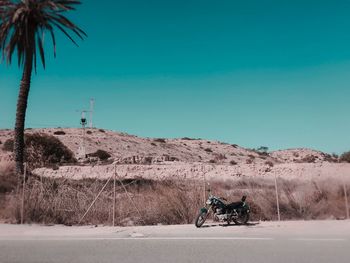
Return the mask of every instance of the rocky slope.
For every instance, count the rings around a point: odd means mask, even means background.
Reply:
[[[291,178],[305,176],[305,174],[315,176],[324,176],[339,173],[339,169],[344,172],[349,171],[350,166],[346,164],[340,164],[332,163],[336,160],[331,156],[322,152],[309,149],[292,149],[276,151],[268,153],[244,148],[237,145],[200,139],[183,138],[179,139],[144,138],[117,132],[99,129],[86,129],[84,137],[82,129],[71,128],[67,129],[56,128],[34,129],[26,130],[26,133],[44,133],[55,136],[60,140],[78,157],[81,153],[80,147],[84,142],[86,154],[92,153],[98,150],[104,150],[111,155],[109,164],[97,165],[93,162],[89,163],[86,159],[82,159],[80,165],[68,166],[63,166],[55,170],[44,168],[36,169],[38,175],[59,177],[65,176],[77,179],[87,177],[108,177],[114,170],[114,165],[121,175],[131,177],[138,177],[164,179],[171,177],[184,178],[196,178],[201,176],[205,173],[212,178],[221,178],[225,179],[244,176],[270,176],[275,174]],[[0,162],[9,162],[12,158],[12,154],[3,150],[5,142],[13,136],[13,130],[0,130]]]

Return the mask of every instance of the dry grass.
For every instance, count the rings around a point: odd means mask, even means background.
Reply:
[[[300,180],[287,180],[278,178],[278,188],[280,211],[282,220],[300,219],[308,220],[317,219],[344,219],[346,214],[345,209],[345,202],[342,182],[336,179],[329,178],[305,183],[307,182]],[[247,203],[249,202],[252,209],[252,219],[257,220],[277,220],[276,199],[274,181],[265,179],[244,179],[239,181],[228,183],[217,182],[213,184],[214,189],[218,192],[217,196],[222,196],[231,200],[238,200],[243,194],[248,195]],[[349,194],[350,188],[347,185],[347,191]]]
[[[11,162],[0,162],[0,220],[5,220],[3,221],[11,220],[14,216],[12,212],[13,209],[9,207],[14,203],[12,199],[15,195],[16,189],[17,191],[18,179],[16,175],[15,176],[14,164]]]
[[[123,181],[132,199],[135,203],[141,215],[136,210],[130,201],[129,197],[117,181],[116,213],[116,225],[155,224],[177,224],[192,223],[199,209],[203,204],[203,183],[194,181],[156,181],[139,179]],[[40,223],[77,224],[98,193],[106,182],[101,180],[76,180],[41,178],[31,176],[26,183],[25,194],[25,222],[30,223],[35,222]],[[344,194],[341,183],[333,179],[321,180],[307,183],[295,180],[286,180],[278,179],[281,215],[282,220],[293,219],[341,219],[345,217],[344,202]],[[270,180],[259,179],[243,179],[229,182],[217,181],[211,183],[212,192],[217,196],[224,197],[231,201],[238,201],[243,194],[248,195],[247,202],[251,205],[252,215],[252,220],[273,220],[277,219],[274,183]],[[113,208],[113,180],[111,180],[82,222],[84,224],[111,224]],[[0,216],[12,215],[12,222],[20,222],[20,203],[14,190],[3,199]]]

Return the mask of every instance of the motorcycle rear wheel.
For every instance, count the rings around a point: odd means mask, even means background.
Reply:
[[[198,228],[202,226],[206,220],[207,216],[208,213],[202,212],[200,212],[196,218],[195,222],[195,226]]]
[[[247,224],[247,221],[248,223],[250,217],[249,213],[243,212],[245,213],[240,213],[238,217],[234,219],[233,220],[235,224],[239,225],[243,225]]]

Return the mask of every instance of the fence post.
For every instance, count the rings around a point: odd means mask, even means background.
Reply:
[[[108,179],[107,181],[98,194],[90,205],[87,210],[84,214],[80,219],[78,223],[79,224],[80,224],[90,210],[94,204],[97,200],[100,195],[108,184],[111,179],[113,175],[111,175]]]
[[[119,181],[127,196],[132,204],[139,215],[140,216],[140,220],[145,224],[146,224],[142,217],[142,216],[138,208],[130,195],[122,181],[118,175],[118,181]],[[126,178],[127,176],[127,172],[125,176]],[[117,173],[114,174],[117,176]]]
[[[346,218],[349,219],[349,208],[348,203],[347,192],[346,188],[345,181],[343,181],[343,188],[344,194],[345,204],[346,214]]]
[[[21,204],[21,224],[23,224],[24,220],[24,202],[25,188],[26,172],[27,168],[27,164],[25,163],[24,162],[24,166],[23,181],[22,197]]]
[[[204,205],[206,202],[206,180],[204,168],[202,165],[203,180],[203,184],[204,182],[203,187],[203,193]]]
[[[115,226],[115,216],[116,200],[116,165],[115,163],[114,170],[114,176],[113,189],[114,193],[113,202],[113,226]]]
[[[274,177],[275,187],[276,201],[277,211],[278,217],[278,221],[280,221],[280,213],[279,202],[278,191],[277,180],[276,176],[276,172],[274,172]]]

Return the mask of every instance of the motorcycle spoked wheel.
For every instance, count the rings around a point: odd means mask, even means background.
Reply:
[[[246,211],[241,211],[240,213],[239,211],[238,217],[233,219],[232,219],[235,224],[239,225],[243,225],[247,224],[247,221],[248,223],[250,217],[249,213],[245,212]]]
[[[195,226],[198,228],[202,226],[206,220],[208,215],[208,213],[204,212],[200,212],[196,218],[195,222]]]

